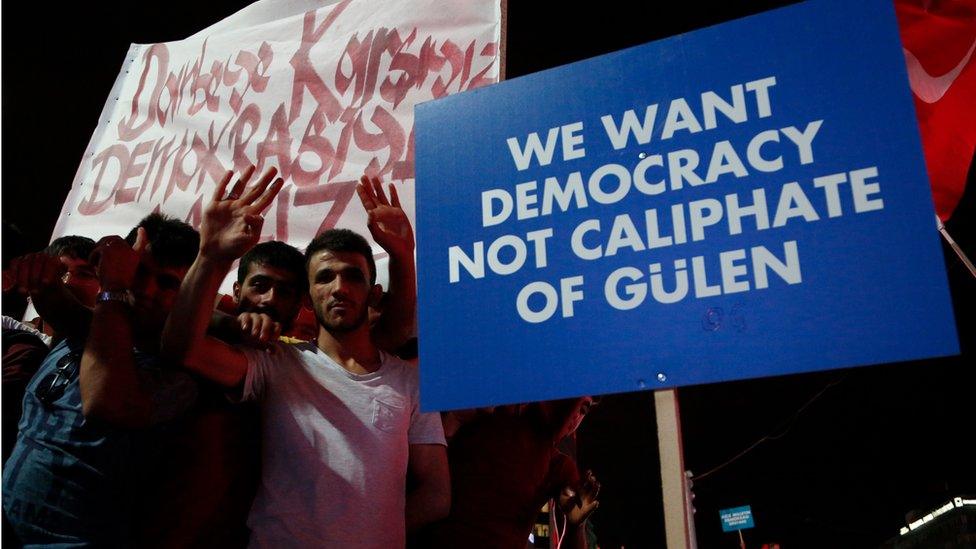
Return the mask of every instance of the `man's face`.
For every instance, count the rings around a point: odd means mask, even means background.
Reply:
[[[381,291],[380,286],[370,284],[370,272],[366,258],[356,252],[335,252],[326,250],[316,253],[309,265],[310,293],[318,322],[330,332],[351,332],[367,325],[369,305],[377,299]]]
[[[300,282],[295,275],[287,270],[255,262],[249,265],[248,272],[243,282],[234,284],[234,296],[238,306],[238,313],[248,312],[263,313],[281,324],[287,331],[298,314],[301,306],[302,296],[300,289]]]
[[[577,400],[573,409],[562,428],[557,440],[561,440],[576,431],[581,423],[592,407],[594,402],[592,397],[586,396]]]
[[[81,303],[88,307],[94,307],[96,297],[100,289],[99,281],[94,267],[86,260],[68,254],[57,257],[67,270],[62,279],[64,284]]]
[[[148,251],[143,253],[133,286],[132,291],[135,300],[134,309],[134,324],[137,337],[145,338],[159,338],[167,318],[175,302],[182,281],[189,267],[176,267],[160,265]]]

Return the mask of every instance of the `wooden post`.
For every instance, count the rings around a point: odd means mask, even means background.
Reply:
[[[687,495],[685,471],[682,450],[679,409],[676,389],[655,391],[655,404],[661,471],[663,502],[667,548],[672,549],[697,549],[691,503]]]

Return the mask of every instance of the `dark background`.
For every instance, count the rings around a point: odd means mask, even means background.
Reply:
[[[773,541],[788,547],[875,547],[897,534],[909,510],[929,511],[956,495],[976,495],[972,442],[976,379],[974,372],[972,311],[976,282],[948,250],[945,258],[963,353],[960,357],[684,388],[679,391],[686,467],[701,476],[765,437],[769,437],[748,453],[694,483],[699,548],[737,547],[737,536],[721,532],[718,509],[751,504],[757,527],[744,533],[750,547]],[[109,91],[131,42],[148,43],[185,38],[249,3],[175,0],[164,4],[112,1],[58,4],[27,2],[4,10],[2,56],[2,218],[21,227],[27,250],[45,246]],[[544,3],[509,0],[507,77],[511,78],[784,5],[785,1],[728,1],[718,7],[702,1],[634,4],[622,1]],[[635,547],[664,547],[653,403],[650,392],[609,398],[595,410],[580,432],[580,461],[604,480],[604,503],[592,520],[601,539]],[[971,168],[969,190],[948,227],[973,257],[974,179]]]

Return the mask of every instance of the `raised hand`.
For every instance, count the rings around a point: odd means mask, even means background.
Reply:
[[[264,222],[263,213],[271,203],[283,185],[283,179],[275,178],[277,171],[274,167],[267,169],[257,182],[244,191],[255,169],[253,165],[242,173],[240,177],[225,196],[226,189],[233,176],[233,172],[228,172],[218,184],[211,202],[204,211],[200,231],[201,236],[200,251],[201,255],[211,259],[231,261],[241,256],[258,242]]]
[[[563,490],[559,498],[559,505],[566,516],[569,524],[577,526],[583,523],[599,506],[598,498],[600,485],[591,470],[587,470],[578,493],[567,486]]]
[[[245,312],[238,315],[237,320],[240,330],[242,341],[246,344],[258,347],[265,348],[272,344],[277,340],[281,333],[281,325],[266,314],[262,313]]]
[[[121,236],[110,236],[102,238],[98,243],[90,256],[89,261],[95,268],[99,278],[101,289],[107,291],[127,290],[132,288],[141,259],[142,254],[148,247],[148,238],[144,228],[138,227],[136,242],[131,247]]]
[[[9,267],[3,271],[3,291],[15,289],[24,294],[35,294],[60,284],[65,271],[65,267],[58,258],[43,252],[38,252],[25,255],[11,260]]]
[[[363,174],[357,187],[357,193],[368,215],[368,228],[374,240],[388,252],[391,256],[404,257],[408,255],[412,258],[415,243],[413,231],[408,218],[402,208],[395,188],[391,183],[389,186],[390,196],[388,200],[378,177],[370,178]]]

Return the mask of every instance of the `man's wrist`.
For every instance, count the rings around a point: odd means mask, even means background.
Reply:
[[[100,282],[99,286],[102,292],[129,292],[132,285],[120,282]]]
[[[414,253],[415,247],[415,243],[410,245],[391,246],[386,250],[391,257],[396,257],[401,259],[412,258]]]
[[[134,297],[130,290],[126,289],[118,290],[106,290],[104,289],[96,295],[96,305],[106,303],[120,303],[131,307],[134,303]]]
[[[191,287],[201,284],[208,288],[205,292],[206,295],[200,293],[201,288],[192,291],[198,298],[211,300],[215,299],[220,284],[230,271],[233,264],[233,260],[220,258],[206,257],[201,254],[197,258],[188,272],[185,280],[192,280]],[[208,293],[212,290],[213,294]]]
[[[233,257],[223,257],[217,254],[209,253],[202,248],[201,249],[198,256],[196,262],[199,268],[205,269],[209,271],[216,270],[222,270],[226,273],[237,258]]]

